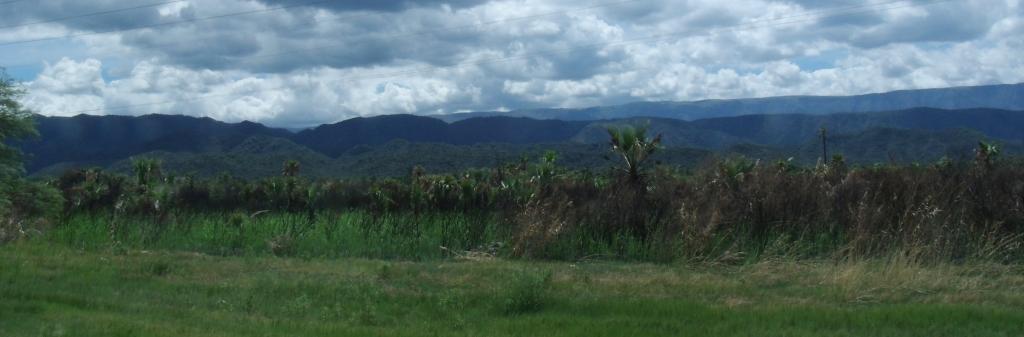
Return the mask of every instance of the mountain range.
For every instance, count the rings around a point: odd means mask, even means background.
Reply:
[[[1024,110],[1024,83],[895,91],[851,96],[786,96],[759,98],[729,99],[715,99],[685,102],[635,102],[622,105],[568,109],[528,109],[505,112],[475,112],[441,115],[436,117],[449,122],[476,117],[493,116],[507,116],[565,120],[597,120],[636,117],[657,117],[688,120],[759,114],[802,114],[819,115],[839,113],[853,113],[901,110],[922,107],[945,109],[989,108],[1007,110]]]
[[[786,97],[721,101],[636,103],[630,105],[555,112],[543,119],[521,112],[495,116],[490,113],[472,113],[440,118],[409,115],[396,115],[356,118],[295,132],[250,122],[234,123],[176,115],[36,117],[40,138],[16,143],[28,155],[27,171],[39,175],[53,175],[69,168],[98,166],[127,172],[131,156],[158,157],[168,170],[209,176],[223,172],[249,177],[278,174],[283,160],[296,159],[302,163],[304,174],[315,176],[387,176],[404,174],[415,164],[434,172],[448,172],[518,161],[521,157],[535,158],[548,149],[560,153],[560,164],[576,168],[602,168],[617,164],[608,156],[606,127],[624,124],[647,126],[650,134],[661,134],[665,147],[654,159],[665,164],[692,166],[712,156],[737,154],[768,160],[792,158],[803,163],[813,163],[820,155],[819,128],[828,129],[830,148],[855,163],[932,161],[944,156],[966,159],[979,140],[1000,142],[1007,154],[1021,153],[1024,129],[1024,85],[1017,85],[920,90],[847,97]],[[863,110],[928,103],[940,106],[872,111]],[[796,113],[781,113],[786,101]]]

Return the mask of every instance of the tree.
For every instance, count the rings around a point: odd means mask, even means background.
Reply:
[[[987,169],[992,167],[998,157],[1000,153],[998,146],[996,144],[988,143],[980,141],[976,150],[975,151],[976,158],[975,159],[977,164]]]
[[[137,158],[132,160],[133,167],[136,177],[137,185],[141,186],[145,186],[161,178],[162,174],[161,165],[158,160],[149,158]]]
[[[7,223],[13,221],[20,217],[34,217],[56,209],[59,202],[59,196],[56,191],[42,184],[29,181],[25,179],[21,152],[15,147],[10,145],[12,141],[21,140],[38,135],[35,129],[32,113],[23,107],[18,100],[25,94],[25,90],[21,87],[0,68],[0,222]]]
[[[282,170],[282,175],[286,177],[294,177],[299,175],[301,169],[301,166],[299,162],[295,160],[289,160],[284,162]]]
[[[657,135],[654,139],[648,139],[646,135],[647,127],[624,126],[619,127],[609,127],[607,130],[610,136],[610,143],[612,150],[621,156],[625,163],[624,171],[626,172],[632,182],[639,182],[641,178],[640,173],[640,165],[647,160],[650,155],[654,153],[659,146],[661,141],[661,134]]]
[[[20,151],[8,144],[12,140],[23,139],[37,135],[34,126],[31,112],[23,108],[18,101],[26,92],[0,68],[0,177],[5,180],[10,178],[19,176],[23,174],[23,169]]]

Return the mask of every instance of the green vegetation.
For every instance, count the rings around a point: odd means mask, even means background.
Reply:
[[[130,250],[112,253],[88,253],[50,245],[18,243],[0,248],[0,336],[335,336],[340,335],[435,336],[754,336],[1020,336],[1024,330],[1024,271],[1018,266],[990,264],[920,266],[899,257],[866,261],[831,262],[819,261],[772,261],[738,266],[668,265],[590,261],[568,262],[522,262],[472,258],[411,263],[360,259],[305,260],[274,258],[212,257],[204,254]]]
[[[646,127],[626,126],[608,128],[611,146],[613,150],[623,158],[625,166],[624,170],[628,175],[631,181],[635,182],[639,182],[641,169],[641,165],[655,152],[661,141],[661,135],[656,136],[654,139],[648,139],[646,135]]]
[[[930,166],[896,166],[849,167],[841,155],[817,167],[805,168],[788,161],[768,165],[737,157],[714,162],[698,170],[683,172],[662,166],[637,171],[638,179],[627,169],[601,174],[558,167],[556,154],[549,153],[537,162],[526,161],[486,170],[473,170],[457,175],[430,175],[415,167],[404,179],[310,180],[294,174],[247,181],[226,176],[210,179],[154,174],[161,171],[157,162],[140,160],[136,179],[96,170],[71,171],[50,182],[66,200],[63,213],[38,227],[39,237],[93,250],[118,245],[141,249],[188,250],[220,255],[278,254],[311,257],[377,257],[407,259],[437,258],[457,253],[486,251],[493,256],[569,260],[593,256],[618,259],[662,262],[703,261],[753,262],[774,258],[867,258],[908,251],[921,261],[984,261],[1019,264],[1024,257],[1024,168],[1016,162],[979,158],[975,163],[944,161]]]
[[[104,251],[110,249],[189,251],[222,256],[290,256],[308,258],[330,258],[353,257],[412,260],[442,259],[471,250],[487,251],[494,242],[508,236],[494,225],[501,222],[496,216],[484,214],[476,215],[459,212],[421,214],[376,214],[366,211],[313,213],[313,220],[305,213],[185,213],[169,215],[162,219],[145,216],[105,216],[84,214],[72,216],[65,224],[46,231],[39,239],[89,251]]]
[[[816,134],[821,126],[828,126],[828,153],[842,153],[849,164],[870,165],[878,162],[902,165],[933,162],[944,156],[959,160],[969,160],[978,141],[998,144],[1003,156],[1023,155],[1024,115],[1016,111],[985,109],[944,110],[940,109],[913,109],[900,111],[816,116],[802,115],[757,115],[687,121],[664,118],[639,118],[592,121],[535,120],[503,117],[463,120],[450,125],[430,117],[404,115],[357,118],[304,131],[297,134],[252,123],[223,123],[214,120],[172,115],[118,116],[35,117],[42,137],[36,140],[15,143],[31,156],[26,166],[31,176],[58,177],[65,169],[98,167],[125,174],[132,172],[131,157],[147,157],[161,160],[166,171],[193,174],[198,177],[214,177],[225,172],[248,180],[281,174],[281,163],[289,159],[301,162],[304,177],[331,178],[402,177],[416,164],[433,174],[455,174],[471,168],[488,168],[514,161],[523,156],[535,158],[550,150],[558,152],[562,167],[603,171],[620,159],[608,154],[608,127],[628,124],[648,126],[650,134],[662,134],[661,147],[648,161],[692,169],[716,155],[739,154],[768,161],[790,158],[802,165],[814,165],[822,155],[822,144]]]
[[[9,142],[37,135],[34,127],[31,113],[23,108],[17,100],[25,93],[0,67],[0,244],[15,239],[34,224],[25,222],[47,214],[58,207],[60,197],[53,189],[25,179],[21,153],[17,148],[10,146]]]
[[[537,161],[528,157],[454,174],[432,174],[417,164],[399,178],[325,179],[305,176],[303,161],[288,158],[261,178],[207,177],[165,169],[161,159],[140,156],[131,160],[132,175],[94,169],[73,169],[45,182],[25,180],[16,150],[0,146],[0,336],[73,335],[83,336],[380,335],[538,335],[891,336],[1020,336],[1024,328],[1024,166],[989,143],[980,143],[973,161],[942,160],[933,165],[850,165],[840,153],[807,168],[792,159],[769,165],[740,156],[714,159],[693,170],[653,162],[662,137],[647,138],[647,128],[625,126],[606,128],[612,142],[605,152],[622,158],[621,168],[596,172],[558,165],[566,153],[546,150]],[[4,77],[0,84],[0,142],[34,133],[28,115],[14,100],[21,92]],[[257,149],[289,145],[241,142]]]

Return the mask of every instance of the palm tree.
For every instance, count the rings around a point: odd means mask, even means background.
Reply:
[[[650,155],[654,153],[659,146],[661,141],[661,134],[657,135],[654,139],[648,139],[646,135],[647,128],[643,126],[623,126],[619,127],[609,127],[607,130],[610,136],[610,143],[612,150],[621,156],[625,163],[624,171],[627,172],[631,181],[636,182],[640,181],[640,165],[649,158]]]
[[[990,168],[998,157],[1000,152],[997,145],[988,143],[981,141],[976,151],[976,162],[986,168]]]
[[[284,163],[282,171],[282,175],[286,177],[294,177],[298,175],[300,171],[301,167],[299,162],[295,160],[289,160]]]
[[[142,186],[147,185],[154,180],[161,178],[161,167],[160,162],[154,159],[146,158],[139,158],[137,159],[133,159],[132,163],[136,176],[138,185]]]

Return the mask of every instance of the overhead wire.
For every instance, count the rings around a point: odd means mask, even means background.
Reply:
[[[526,16],[495,20],[475,24],[409,33],[404,33],[381,36],[377,36],[377,38],[390,39],[415,36],[447,31],[451,31],[498,24],[524,20],[534,19],[542,17],[566,14],[573,12],[590,10],[607,7],[643,1],[645,0],[623,0],[619,1],[605,3],[566,10],[549,12],[541,14],[535,14]],[[292,49],[285,51],[246,57],[250,59],[258,59],[276,56],[285,55],[324,49],[339,46],[335,44],[330,45],[306,48]],[[324,21],[334,21],[371,15],[373,14],[357,14],[353,15],[344,15]],[[38,67],[38,64],[17,64],[11,65],[0,66],[7,69],[16,68]],[[148,46],[152,48],[169,47],[180,44],[181,42],[160,44]],[[194,44],[198,41],[194,40],[186,43]]]
[[[78,37],[115,33],[122,32],[135,31],[144,29],[207,21],[216,20],[247,15],[266,13],[296,8],[311,6],[325,3],[334,2],[340,0],[319,0],[317,1],[307,2],[295,4],[238,12],[234,12],[216,15],[182,20],[157,23],[127,28],[66,34],[66,35],[4,42],[0,42],[0,46],[7,46],[49,41],[68,39]]]
[[[43,20],[4,26],[0,26],[0,29],[7,29],[24,27],[42,24],[51,23],[74,20],[89,17],[106,15],[135,10],[162,6],[177,3],[185,2],[189,0],[176,0],[172,1],[168,1],[143,5],[113,9],[76,15],[49,19]]]

